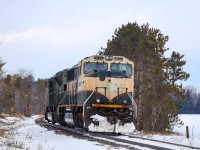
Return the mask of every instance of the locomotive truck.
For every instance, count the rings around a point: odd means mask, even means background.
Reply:
[[[58,72],[52,77],[47,80],[46,85],[46,96],[47,104],[45,114],[45,119],[50,122],[54,123],[58,123],[62,125],[66,125],[72,127],[79,127],[84,128],[91,131],[98,132],[113,132],[117,133],[125,131],[126,132],[132,132],[134,129],[134,121],[137,117],[137,106],[133,98],[134,94],[134,63],[128,59],[122,56],[116,56],[94,55],[96,56],[87,57],[71,68],[62,70]]]

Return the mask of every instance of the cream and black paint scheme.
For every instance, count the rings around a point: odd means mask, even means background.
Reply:
[[[57,73],[52,78],[48,79],[46,86],[47,88],[47,104],[45,116],[46,120],[50,121],[54,123],[58,122],[63,125],[74,126],[78,126],[87,129],[91,122],[98,126],[98,122],[94,122],[90,117],[96,114],[106,117],[111,124],[115,124],[119,119],[122,125],[126,123],[133,122],[137,117],[137,106],[133,98],[134,92],[134,66],[133,62],[126,58],[122,56],[110,56],[98,55],[94,56],[88,57],[82,60],[75,66],[69,69],[66,69]],[[127,68],[132,70],[128,70],[130,74],[123,70],[111,70],[111,66],[113,63],[118,64],[123,64],[128,65]],[[90,72],[85,71],[90,64],[92,67],[92,63],[102,66],[99,68],[88,71]]]

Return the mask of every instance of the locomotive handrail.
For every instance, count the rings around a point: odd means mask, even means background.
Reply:
[[[94,91],[93,91],[86,100],[83,104],[83,107],[92,95],[93,95]]]
[[[63,97],[59,103],[58,105],[61,104],[66,97],[66,92]]]
[[[119,90],[121,89],[125,89],[127,94],[128,88],[126,87],[117,87],[117,99],[119,96]]]
[[[51,94],[57,93],[55,91],[50,93],[49,92],[49,96]]]
[[[84,107],[85,105],[92,95],[93,95],[94,91],[93,91],[86,100],[83,104],[83,118],[85,115],[85,109],[84,111],[85,108]],[[84,125],[85,127],[85,123],[84,121]]]
[[[133,98],[134,97],[129,94],[131,93],[127,93],[127,94],[132,101],[132,103],[135,105],[133,105],[135,113],[136,118],[137,116],[137,105]]]
[[[106,97],[106,93],[107,87],[96,87],[95,90],[96,88],[96,93],[97,93],[99,88],[103,88],[104,90],[104,94]]]

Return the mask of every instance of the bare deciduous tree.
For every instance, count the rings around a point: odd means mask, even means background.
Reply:
[[[17,93],[19,97],[22,102],[21,104],[24,106],[20,106],[23,108],[23,112],[25,116],[29,116],[31,115],[30,112],[30,103],[32,95],[32,90],[33,82],[34,80],[32,71],[27,69],[21,68],[20,68],[15,75],[17,77],[16,79],[16,83]]]

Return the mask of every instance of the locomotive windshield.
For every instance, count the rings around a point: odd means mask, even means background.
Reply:
[[[131,64],[115,63],[111,63],[110,67],[110,71],[108,71],[108,64],[103,62],[86,62],[84,65],[84,74],[88,75],[86,76],[94,77],[103,76],[101,75],[108,77],[115,77],[126,78],[132,76],[132,66]]]
[[[112,63],[111,66],[111,71],[119,71],[124,73],[130,76],[132,75],[132,65],[130,64],[114,63]]]
[[[107,63],[95,62],[88,62],[84,64],[84,73],[87,74],[93,71],[107,71],[108,67],[108,64]]]

